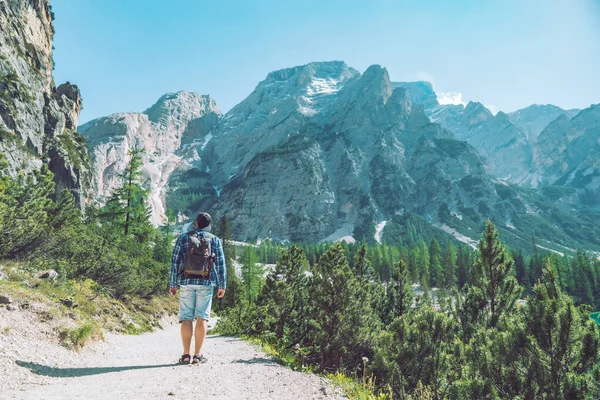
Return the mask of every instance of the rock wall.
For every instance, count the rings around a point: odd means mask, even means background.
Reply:
[[[86,148],[76,130],[81,104],[81,97],[78,87],[68,82],[56,87],[52,75],[54,64],[52,56],[52,45],[54,30],[52,25],[53,15],[48,0],[0,0],[0,150],[9,160],[9,175],[14,176],[20,172],[27,173],[46,162],[54,173],[58,196],[65,189],[71,189],[79,206],[85,204],[89,182],[89,161]]]

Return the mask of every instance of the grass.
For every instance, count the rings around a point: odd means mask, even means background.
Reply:
[[[138,334],[150,331],[160,326],[159,321],[162,316],[176,314],[178,306],[177,300],[171,296],[156,296],[150,299],[131,298],[121,301],[111,297],[95,282],[89,279],[83,280],[75,280],[59,279],[55,282],[48,280],[38,280],[33,277],[34,272],[28,264],[6,261],[0,261],[4,267],[3,271],[9,277],[8,281],[0,281],[0,294],[8,295],[18,304],[30,303],[44,305],[41,309],[35,308],[40,318],[45,321],[58,320],[64,328],[59,333],[60,341],[64,346],[78,350],[91,341],[103,339],[103,331],[112,331],[128,334]],[[71,299],[78,307],[69,308],[60,301],[64,299]]]
[[[85,322],[80,325],[71,329],[65,329],[60,333],[61,343],[67,347],[69,347],[78,350],[82,349],[88,341],[103,339],[103,334],[101,329],[96,323],[90,322]]]
[[[357,400],[386,400],[392,398],[391,394],[382,393],[382,392],[377,393],[375,385],[375,380],[373,376],[364,379],[362,378],[348,376],[338,372],[338,373],[326,375],[331,382],[342,390],[350,399]]]
[[[335,386],[339,388],[352,400],[383,400],[392,399],[391,395],[384,393],[378,391],[375,385],[375,379],[372,375],[367,377],[349,376],[339,372],[321,375],[326,378]],[[257,337],[243,336],[243,339],[260,346],[261,350],[274,358],[276,362],[290,369],[310,373],[316,373],[316,367],[312,365],[307,365],[299,362],[296,356],[291,352],[285,353],[281,352],[276,346]]]

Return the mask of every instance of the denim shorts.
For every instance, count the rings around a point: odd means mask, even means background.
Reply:
[[[186,320],[193,320],[196,318],[208,320],[210,316],[211,306],[214,288],[210,286],[198,285],[182,285],[180,288],[180,303],[179,322]]]

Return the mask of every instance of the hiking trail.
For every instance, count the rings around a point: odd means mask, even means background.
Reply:
[[[3,399],[133,399],[183,399],[188,397],[219,399],[335,399],[346,398],[339,389],[335,389],[326,379],[313,374],[293,371],[277,363],[256,346],[238,338],[218,336],[208,336],[205,342],[203,352],[209,360],[205,365],[176,365],[181,353],[179,324],[164,324],[164,329],[136,336],[107,334],[104,341],[91,344],[77,354],[63,348],[49,350],[48,346],[57,345],[24,342],[20,351],[14,346],[5,346],[9,354],[0,354],[14,359],[2,373],[6,379],[0,385]]]

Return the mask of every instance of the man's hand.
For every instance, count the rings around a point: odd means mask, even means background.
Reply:
[[[170,292],[171,295],[175,296],[177,293],[177,288],[170,288],[169,292]]]
[[[225,289],[218,289],[217,297],[220,299],[221,297],[222,299],[225,293]]]

